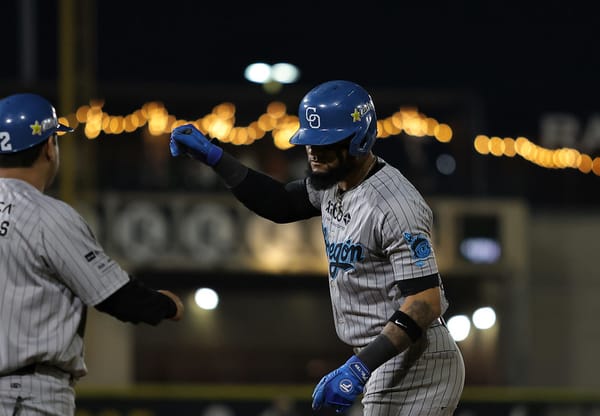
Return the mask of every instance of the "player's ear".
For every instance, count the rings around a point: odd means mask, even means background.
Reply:
[[[56,159],[58,155],[58,145],[57,136],[58,135],[54,134],[49,137],[44,146],[42,151],[46,159],[50,161]]]

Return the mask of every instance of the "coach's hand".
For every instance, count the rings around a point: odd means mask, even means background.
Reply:
[[[312,395],[313,400],[312,405],[313,410],[319,410],[323,405],[333,407],[337,413],[342,413],[352,406],[357,396],[363,392],[364,385],[370,377],[370,371],[357,356],[352,356],[345,364],[322,378],[315,388]]]
[[[180,298],[172,292],[168,290],[158,290],[158,292],[170,298],[174,303],[176,307],[176,311],[174,315],[168,318],[175,321],[179,321],[182,317],[184,310],[184,306]]]
[[[175,128],[171,134],[170,145],[170,149],[172,156],[178,156],[182,154],[186,154],[211,166],[214,166],[221,159],[223,152],[222,148],[214,144],[192,124],[187,124]]]

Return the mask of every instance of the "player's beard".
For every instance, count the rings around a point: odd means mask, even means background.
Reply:
[[[353,170],[354,166],[353,160],[348,157],[341,152],[337,152],[337,157],[340,163],[326,172],[315,172],[311,170],[310,162],[308,163],[307,174],[313,187],[318,190],[323,190],[331,188],[339,182],[345,179],[349,173]]]

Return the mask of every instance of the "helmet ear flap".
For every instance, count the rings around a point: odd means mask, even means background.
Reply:
[[[351,139],[350,146],[350,153],[354,156],[363,156],[367,154],[371,149],[375,141],[377,134],[377,122],[375,118],[372,118],[366,132],[360,137],[355,137]]]

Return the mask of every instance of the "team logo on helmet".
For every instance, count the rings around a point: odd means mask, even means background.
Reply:
[[[32,135],[37,135],[41,136],[43,132],[53,129],[57,127],[57,122],[53,118],[49,118],[42,120],[41,125],[37,119],[34,124],[30,125],[30,127],[32,130]]]
[[[317,111],[316,107],[307,107],[305,113],[306,120],[308,121],[310,127],[316,129],[320,128],[320,117],[317,113]]]
[[[353,118],[353,122],[360,122],[366,113],[367,114],[370,110],[374,109],[371,103],[367,103],[359,105],[358,105],[351,114],[352,118]]]
[[[34,124],[30,125],[30,127],[32,130],[32,135],[37,135],[41,136],[42,134],[42,125],[36,120]]]
[[[56,128],[58,124],[56,118],[54,118],[50,117],[52,118],[47,118],[42,121],[42,131],[44,132],[48,130]]]

